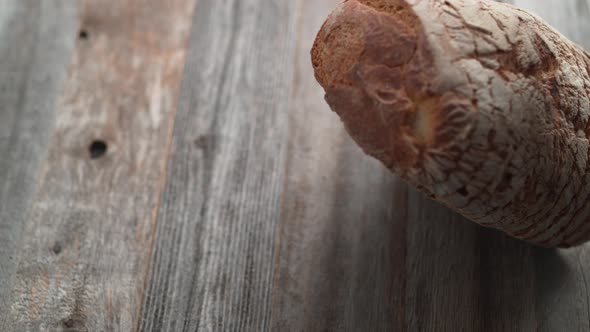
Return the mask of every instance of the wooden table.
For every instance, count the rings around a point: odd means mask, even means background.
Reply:
[[[0,0],[0,331],[546,331],[590,331],[590,302],[586,275],[590,273],[590,245],[568,250],[540,250],[476,226],[414,192],[357,148],[323,100],[321,88],[314,81],[308,53],[315,34],[337,0]],[[590,0],[515,0],[515,4],[538,13],[573,40],[590,48]]]

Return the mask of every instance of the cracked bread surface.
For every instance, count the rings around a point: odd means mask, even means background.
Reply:
[[[588,159],[590,127],[590,58],[585,51],[565,38],[536,16],[510,5],[483,0],[348,0],[340,4],[328,18],[318,34],[312,50],[312,62],[317,80],[325,90],[327,103],[341,118],[348,132],[366,153],[380,160],[385,166],[433,199],[438,200],[481,225],[500,229],[512,236],[546,247],[577,245],[590,239],[590,176]]]

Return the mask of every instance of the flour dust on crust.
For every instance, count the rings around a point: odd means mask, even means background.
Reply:
[[[577,245],[590,239],[590,175],[588,158],[590,127],[590,59],[585,51],[565,38],[536,16],[510,5],[483,0],[427,0],[415,1],[393,0],[348,0],[339,5],[328,18],[319,33],[312,49],[312,62],[317,80],[326,91],[326,101],[341,118],[348,132],[365,152],[383,162],[387,167],[426,194],[484,226],[500,229],[512,236],[546,247]]]

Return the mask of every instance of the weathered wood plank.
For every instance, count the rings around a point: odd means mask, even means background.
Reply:
[[[405,277],[405,265],[407,188],[382,168],[376,161],[364,156],[345,132],[337,116],[330,111],[323,99],[323,93],[313,76],[309,54],[315,35],[328,14],[339,1],[319,1],[307,0],[302,3],[298,26],[296,75],[293,101],[290,108],[290,136],[286,180],[283,195],[283,212],[277,242],[276,263],[273,288],[273,330],[280,331],[400,331],[404,329],[402,308]]]
[[[1,331],[124,331],[265,330],[290,331],[587,331],[590,327],[587,276],[590,272],[589,245],[569,250],[541,250],[474,225],[416,193],[359,150],[329,110],[314,79],[308,53],[318,28],[337,1],[201,0],[197,4],[176,124],[174,118],[194,0],[165,2],[85,0],[80,11],[80,34],[64,93],[58,106],[54,138],[47,142],[63,71],[78,28],[76,1],[3,1],[0,12],[0,319]],[[515,4],[543,16],[561,32],[586,47],[590,46],[588,0],[570,0],[552,3],[528,0],[515,0]],[[97,144],[91,156],[89,145],[99,139],[108,145],[103,156]],[[48,157],[38,173],[47,145],[51,146]]]
[[[0,4],[0,331],[10,331],[3,327],[9,307],[10,286],[14,280],[16,269],[17,244],[19,243],[36,187],[40,164],[47,152],[47,143],[54,120],[54,112],[57,100],[60,93],[73,46],[73,37],[76,26],[76,2],[58,0],[40,1],[2,0]]]
[[[164,177],[191,19],[195,0],[178,0],[162,2],[135,0],[118,1],[102,0],[82,0],[79,19],[80,33],[68,37],[78,38],[64,93],[59,102],[55,128],[48,157],[43,166],[39,187],[21,246],[16,280],[12,287],[13,294],[8,331],[130,331],[137,327],[155,226],[155,218]]]
[[[158,221],[150,282],[142,314],[141,331],[268,331],[271,307],[269,302],[272,278],[275,229],[279,221],[281,190],[284,172],[290,92],[293,79],[293,55],[297,1],[243,0],[201,0],[197,7],[182,97],[174,134],[174,142],[167,183]]]

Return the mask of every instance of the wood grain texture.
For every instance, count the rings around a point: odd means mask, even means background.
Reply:
[[[279,218],[288,131],[288,115],[293,73],[296,1],[240,0],[201,0],[197,6],[180,107],[177,117],[167,182],[159,215],[150,279],[142,313],[141,331],[268,331],[271,309],[270,300],[275,236]]]
[[[64,92],[57,107],[56,122],[47,159],[43,164],[39,184],[19,250],[17,275],[12,286],[12,297],[7,326],[3,331],[130,331],[137,327],[157,210],[184,61],[187,39],[195,0],[179,0],[164,2],[89,0],[80,2],[79,23],[80,33],[67,35],[77,41]],[[106,143],[105,151],[90,151],[93,141]]]
[[[588,245],[568,250],[542,250],[472,224],[414,191],[355,146],[335,114],[330,111],[314,78],[308,52],[321,24],[339,0],[176,0],[169,2],[138,0],[33,1],[0,0],[0,309],[0,331],[526,331],[589,331],[589,299],[590,253]],[[517,0],[512,2],[543,16],[562,33],[588,48],[588,0],[550,2]],[[97,139],[109,145],[105,155],[91,160],[88,148]],[[70,66],[65,86],[61,84],[67,62]]]
[[[327,108],[321,91],[310,70],[309,49],[320,26],[337,1],[318,2],[307,0],[302,2],[298,22],[295,85],[289,111],[290,123],[290,138],[281,223],[277,239],[276,263],[273,288],[273,316],[272,329],[276,331],[318,331],[403,330],[403,299],[395,295],[404,292],[405,266],[407,188],[383,170],[378,163],[363,156],[345,132],[338,118]]]
[[[61,90],[72,48],[74,31],[76,27],[76,3],[56,0],[41,1],[3,0],[0,3],[0,330],[9,331],[2,328],[10,305],[9,300],[10,288],[15,276],[18,247],[36,187],[40,164],[46,155],[47,143],[54,121],[55,108],[58,96]]]

